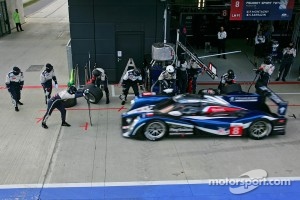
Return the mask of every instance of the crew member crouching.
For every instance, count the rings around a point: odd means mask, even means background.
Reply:
[[[162,72],[161,73],[158,79],[159,82],[161,87],[161,90],[163,94],[174,95],[176,92],[176,75],[174,67],[172,65],[168,65],[164,71]]]
[[[128,90],[129,92],[130,87],[132,87],[135,96],[139,96],[139,86],[142,91],[144,90],[142,77],[140,71],[137,69],[129,65],[128,70],[122,78],[122,83],[123,91],[122,96],[121,94],[119,98],[122,100],[122,103],[120,104],[124,105],[127,100]]]
[[[226,72],[228,73],[223,74],[221,77],[221,78],[218,88],[219,89],[221,94],[225,93],[224,92],[224,87],[228,85],[234,84],[235,82],[236,77],[234,71],[231,69],[230,69]]]

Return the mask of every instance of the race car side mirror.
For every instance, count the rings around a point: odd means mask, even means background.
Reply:
[[[168,113],[169,115],[176,116],[180,116],[183,114],[179,111],[172,111]]]

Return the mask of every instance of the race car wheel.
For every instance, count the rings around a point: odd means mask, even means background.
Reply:
[[[97,87],[93,84],[88,84],[84,87],[84,91],[85,89],[89,89],[89,93],[88,95],[90,96],[88,96],[90,103],[96,104],[100,101],[103,96],[103,91],[98,87]]]
[[[165,123],[159,120],[154,120],[156,121],[152,121],[146,124],[144,131],[144,134],[146,138],[152,141],[156,141],[161,139],[166,135],[167,131],[167,127]]]
[[[250,126],[248,130],[249,132],[250,137],[254,139],[261,139],[267,136],[271,133],[272,129],[272,126],[270,122],[265,120],[260,120],[253,122]]]

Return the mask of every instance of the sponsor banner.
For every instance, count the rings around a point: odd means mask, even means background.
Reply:
[[[294,1],[296,0],[268,0],[264,1],[260,0],[232,0],[231,3],[230,20],[234,21],[249,20],[291,20],[292,15],[294,6]]]

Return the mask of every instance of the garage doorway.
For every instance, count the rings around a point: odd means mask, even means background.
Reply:
[[[0,0],[0,37],[4,35],[9,34],[11,33],[10,29],[10,25],[7,11],[7,6],[5,0]]]
[[[117,81],[119,81],[128,62],[129,58],[133,58],[134,64],[135,62],[136,67],[141,68],[143,67],[144,47],[144,32],[138,31],[136,32],[116,32],[116,59],[117,67],[116,71]]]

